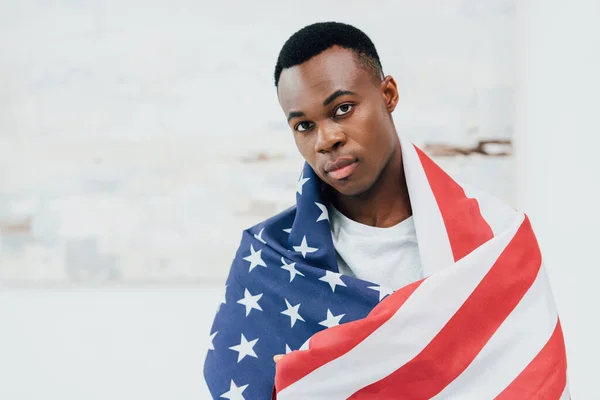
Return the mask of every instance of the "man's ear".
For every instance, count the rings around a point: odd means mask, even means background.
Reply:
[[[396,82],[392,76],[388,75],[381,81],[380,86],[386,107],[390,113],[394,111],[399,100],[399,94]]]

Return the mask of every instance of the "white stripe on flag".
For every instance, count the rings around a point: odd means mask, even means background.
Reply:
[[[459,398],[463,400],[469,400],[492,399],[501,393],[525,368],[539,353],[553,334],[557,321],[557,313],[546,273],[542,267],[535,281],[516,307],[499,328],[466,370],[433,399],[442,399]]]
[[[494,236],[495,236],[507,229],[512,219],[511,216],[517,212],[518,212],[497,198],[477,188],[464,184],[460,183],[467,197],[477,200],[481,215],[486,221],[492,230]]]
[[[415,228],[419,244],[419,250],[424,277],[434,273],[440,268],[450,265],[454,262],[454,257],[444,222],[436,200],[414,145],[410,142],[401,138],[402,153],[404,160],[405,175],[410,195],[411,204],[413,211]]]
[[[296,400],[308,398],[318,400],[346,399],[359,390],[382,379],[402,366],[419,354],[440,331],[461,307],[493,265],[512,239],[523,222],[523,215],[517,215],[518,218],[509,230],[475,250],[468,256],[429,277],[422,283],[393,316],[373,333],[346,354],[324,365],[278,393],[278,400]],[[334,383],[331,379],[332,375],[338,377]],[[441,300],[434,303],[433,299]]]

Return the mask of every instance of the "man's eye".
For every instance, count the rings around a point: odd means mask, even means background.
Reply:
[[[349,112],[353,109],[353,105],[351,104],[344,104],[342,105],[336,109],[335,116],[340,116],[344,115]],[[341,110],[341,114],[340,112]]]
[[[311,123],[306,121],[299,123],[296,128],[296,129],[298,132],[302,132],[306,131],[311,128]]]

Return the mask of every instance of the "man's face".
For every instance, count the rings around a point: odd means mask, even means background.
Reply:
[[[335,46],[302,64],[282,71],[278,86],[279,101],[294,135],[296,145],[304,158],[322,180],[344,195],[359,195],[369,190],[377,180],[395,151],[400,151],[391,115],[397,103],[398,94],[393,78],[387,77],[382,81],[378,81],[371,72],[359,66],[352,51]]]

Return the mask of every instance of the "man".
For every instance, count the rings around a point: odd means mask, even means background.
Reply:
[[[275,83],[279,100],[296,144],[306,163],[297,185],[297,205],[245,231],[227,281],[226,298],[215,318],[204,374],[213,397],[231,399],[266,399],[276,392],[279,399],[324,398],[421,399],[430,398],[566,398],[566,365],[562,335],[533,234],[523,215],[476,191],[457,184],[410,142],[399,138],[391,115],[400,98],[394,78],[384,75],[375,46],[360,29],[341,23],[315,23],[296,32],[282,47],[275,69]]]

